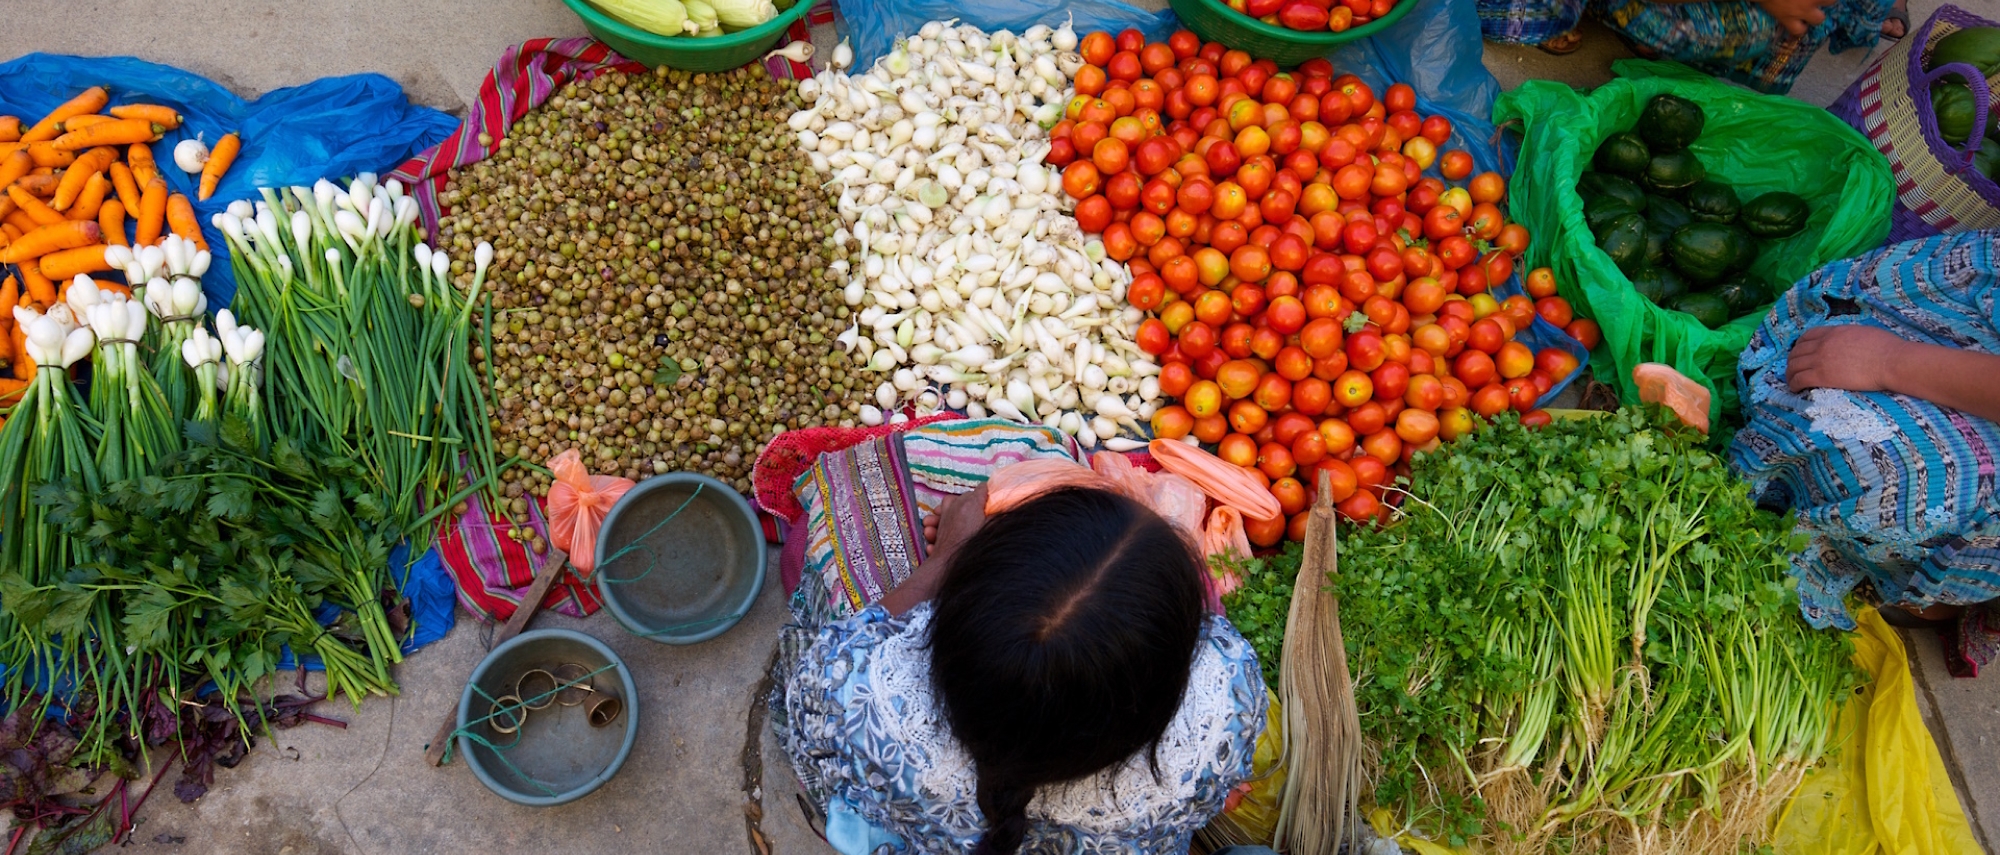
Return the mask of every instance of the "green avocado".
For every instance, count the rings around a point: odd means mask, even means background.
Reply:
[[[1602,197],[1610,197],[1626,203],[1635,210],[1643,210],[1646,203],[1646,193],[1633,180],[1617,175],[1601,172],[1586,172],[1580,178],[1578,184],[1579,195],[1586,200]]]
[[[1694,219],[1706,222],[1729,223],[1737,219],[1741,206],[1740,200],[1732,187],[1714,180],[1704,180],[1689,188],[1683,198],[1689,213]]]
[[[1656,193],[1671,196],[1677,196],[1707,177],[1706,168],[1691,150],[1683,149],[1669,153],[1657,155],[1650,161],[1644,177],[1644,186]]]
[[[1780,240],[1794,236],[1804,229],[1810,217],[1810,208],[1802,197],[1786,191],[1774,191],[1759,196],[1744,204],[1739,212],[1738,221],[1752,236],[1768,240]]]
[[[1672,94],[1660,94],[1651,99],[1643,110],[1634,128],[1655,155],[1681,151],[1698,139],[1705,125],[1705,114],[1701,107],[1692,101]]]
[[[1670,229],[1677,229],[1693,221],[1693,217],[1687,208],[1678,201],[1662,195],[1651,194],[1647,195],[1647,214],[1650,220]]]
[[[1635,179],[1643,173],[1652,156],[1650,149],[1639,135],[1629,130],[1609,135],[1598,148],[1593,158],[1593,167],[1599,171]]]
[[[1691,282],[1702,285],[1720,281],[1736,270],[1745,250],[1743,245],[1751,242],[1747,233],[1734,226],[1714,223],[1694,222],[1676,231],[1668,246],[1668,254],[1674,267]]]
[[[1711,293],[1689,293],[1669,301],[1666,307],[1692,316],[1706,327],[1713,329],[1719,328],[1731,321],[1731,314],[1728,306],[1724,299]]]
[[[1646,221],[1638,213],[1629,213],[1613,221],[1600,237],[1598,245],[1622,271],[1630,272],[1639,268],[1644,261],[1647,237]]]

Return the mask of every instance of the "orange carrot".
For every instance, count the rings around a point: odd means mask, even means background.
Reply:
[[[60,150],[77,151],[101,145],[126,145],[156,141],[165,130],[159,126],[142,119],[117,119],[66,133],[52,142],[53,146]]]
[[[57,125],[72,117],[98,112],[108,103],[108,94],[103,87],[91,87],[58,107],[22,135],[20,140],[31,143],[54,139],[57,135]]]
[[[109,147],[93,148],[78,158],[77,162],[63,173],[51,200],[51,207],[66,212],[81,194],[91,177],[101,175],[103,169],[118,156],[116,149]]]
[[[63,215],[26,190],[18,183],[7,187],[7,192],[19,209],[39,225],[46,226],[58,224],[66,221]]]
[[[21,400],[31,381],[27,379],[0,378],[0,406],[11,406]]]
[[[17,151],[0,158],[0,186],[5,186],[26,175],[34,168],[33,158],[25,151]]]
[[[42,142],[28,145],[26,149],[33,159],[36,165],[42,167],[66,167],[73,163],[76,157],[75,152],[55,148],[52,143]]]
[[[57,286],[41,274],[38,265],[33,263],[20,264],[19,269],[24,282],[29,301],[41,309],[46,309],[57,301]]]
[[[65,134],[71,131],[80,130],[94,125],[117,120],[113,117],[100,114],[89,114],[70,118],[61,123],[58,130]]]
[[[108,111],[112,116],[122,119],[143,119],[159,125],[168,130],[176,129],[184,118],[171,108],[166,106],[150,104],[129,104],[112,107]]]
[[[0,282],[0,319],[12,321],[12,308],[18,305],[20,301],[20,287],[17,279],[10,275]]]
[[[18,141],[24,129],[20,119],[14,116],[0,116],[0,142],[13,142]]]
[[[198,248],[204,250],[208,248],[202,235],[200,227],[190,201],[185,195],[176,193],[169,197],[166,210],[166,220],[172,233],[195,243]]]
[[[112,269],[105,259],[106,245],[97,244],[49,253],[40,259],[39,266],[42,275],[56,282],[66,282],[81,274],[104,272]]]
[[[119,199],[128,211],[137,209],[140,202],[139,186],[130,167],[121,162],[113,162],[108,169],[109,176]]]
[[[46,199],[51,198],[59,183],[59,177],[53,174],[39,171],[34,174],[17,179],[14,185],[37,198]]]
[[[95,220],[110,189],[110,183],[102,171],[91,173],[78,197],[66,213],[67,217],[72,220]]]
[[[22,264],[24,272],[28,266],[24,263],[46,254],[96,244],[102,240],[102,231],[96,222],[79,222],[66,220],[56,224],[44,226],[25,234],[4,249],[0,249],[0,263]]]
[[[24,233],[12,223],[0,222],[0,234],[4,234],[8,243],[19,238]],[[10,198],[7,203],[11,204]]]
[[[213,195],[219,182],[239,153],[241,144],[239,135],[232,132],[219,139],[213,148],[206,164],[202,170],[197,198],[205,201]]]
[[[22,211],[16,209],[0,216],[0,223],[4,223],[7,227],[15,229],[23,234],[41,228],[40,224],[36,223]],[[13,204],[11,196],[6,200],[9,207]],[[14,235],[13,239],[18,240],[20,235]]]
[[[155,177],[146,186],[142,194],[141,206],[137,218],[134,246],[149,246],[157,243],[162,234],[168,202],[168,189],[163,179]]]
[[[104,239],[109,245],[127,246],[128,242],[125,231],[125,208],[122,202],[116,198],[104,201],[98,212],[97,217]]]
[[[133,174],[137,187],[144,188],[158,172],[158,168],[149,145],[144,143],[135,143],[128,149],[126,159]]]
[[[14,380],[32,380],[36,368],[34,361],[27,351],[25,331],[21,324],[14,323],[10,334],[12,354],[12,373]]]

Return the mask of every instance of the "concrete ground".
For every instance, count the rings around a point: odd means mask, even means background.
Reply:
[[[602,639],[624,657],[640,687],[638,745],[620,775],[581,802],[548,810],[516,807],[485,791],[461,762],[437,770],[423,764],[424,744],[456,703],[464,680],[487,648],[492,628],[464,616],[455,631],[398,668],[404,695],[354,708],[327,706],[318,711],[350,722],[345,730],[311,725],[280,733],[234,770],[222,770],[211,794],[189,807],[162,792],[144,809],[132,849],[139,852],[289,855],[506,851],[815,853],[828,851],[802,823],[787,762],[770,746],[760,714],[759,687],[785,612],[774,585],[740,625],[718,640],[688,648],[667,647],[627,635],[606,616],[579,622],[551,614],[537,617],[535,627],[572,627]],[[0,28],[0,59],[33,51],[133,55],[191,69],[248,96],[328,75],[375,71],[397,78],[417,101],[461,114],[501,50],[530,37],[583,35],[579,21],[557,0],[320,0],[310,3],[232,0],[7,0],[7,25]],[[1955,681],[1946,674],[1933,638],[1908,637],[1922,704],[1988,851],[2000,843],[2000,676]],[[1608,78],[1610,61],[1630,54],[1607,32],[1591,24],[1583,50],[1559,59],[1530,48],[1488,46],[1484,61],[1505,88],[1534,77],[1589,87]],[[1868,57],[1860,51],[1816,57],[1792,95],[1813,104],[1827,105],[1856,77]],[[1938,0],[1912,0],[1912,20],[1919,23],[1939,5]],[[1164,0],[1137,0],[1141,7],[1160,8]]]

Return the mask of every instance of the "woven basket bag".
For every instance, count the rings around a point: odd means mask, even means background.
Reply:
[[[1860,77],[1829,110],[1862,132],[1888,159],[1896,182],[1898,199],[1893,212],[1889,242],[1900,242],[1944,233],[2000,227],[2000,185],[1972,167],[1972,154],[1978,150],[1990,110],[2000,109],[1994,95],[2000,79],[1982,80],[1973,66],[1957,62],[1926,72],[1923,62],[1934,42],[1962,28],[2000,26],[1956,7],[1946,4],[1909,38],[1905,38],[1874,59]],[[1932,107],[1930,84],[1953,71],[1969,82],[1977,106],[1975,132],[1963,146],[1951,146],[1940,137]]]

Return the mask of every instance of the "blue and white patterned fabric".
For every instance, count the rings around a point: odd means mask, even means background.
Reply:
[[[898,619],[878,605],[817,630],[789,627],[791,658],[782,657],[772,702],[773,726],[809,794],[828,811],[828,839],[843,853],[964,853],[974,847],[984,831],[973,764],[950,734],[931,692],[927,644],[931,610],[927,603]],[[1267,695],[1252,649],[1224,618],[1210,616],[1201,635],[1182,706],[1157,745],[1157,778],[1146,755],[1069,786],[1042,790],[1027,809],[1032,826],[1020,851],[1025,854],[1122,853],[1174,855],[1187,851],[1193,833],[1221,811],[1231,789],[1251,775],[1254,746],[1265,725]]]
[[[2000,355],[2000,231],[1953,234],[1890,246],[1860,257],[1829,264],[1789,291],[1775,306],[1740,358],[1739,381],[1747,424],[1735,437],[1729,460],[1760,498],[1792,509],[1811,544],[1793,559],[1805,616],[1814,626],[1854,627],[1842,599],[1865,577],[1887,603],[1900,605],[1977,604],[2000,597],[2000,427],[1984,419],[1904,395],[1816,389],[1797,396],[1786,385],[1789,350],[1803,332],[1823,325],[1856,324],[1877,327],[1909,340]],[[1959,640],[1974,663],[1992,655],[1975,624]]]

